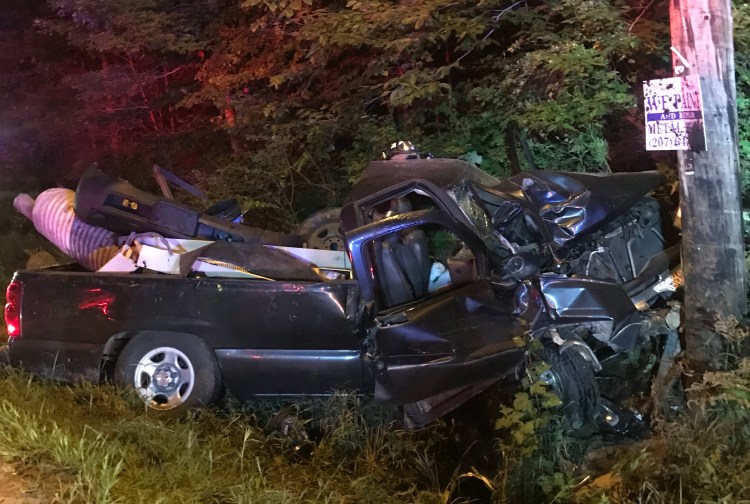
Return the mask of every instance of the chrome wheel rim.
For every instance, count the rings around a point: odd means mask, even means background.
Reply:
[[[192,391],[195,380],[195,372],[193,364],[187,356],[179,350],[171,347],[159,347],[148,352],[139,360],[135,368],[133,379],[134,386],[142,399],[149,407],[159,410],[168,410],[177,407],[185,402]]]

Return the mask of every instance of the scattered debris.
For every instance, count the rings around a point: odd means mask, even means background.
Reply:
[[[295,263],[293,270],[308,269],[306,277],[316,280],[351,278],[351,265],[344,250],[323,250],[303,249],[301,237],[267,231],[244,225],[239,209],[229,208],[228,202],[222,202],[203,212],[174,201],[170,191],[165,191],[165,199],[141,191],[123,180],[114,180],[92,167],[83,175],[77,191],[61,188],[46,189],[35,199],[26,194],[19,194],[14,201],[14,207],[31,221],[39,232],[66,255],[89,271],[131,273],[142,269],[181,276],[194,272],[207,276],[252,278],[270,280],[276,278],[248,269],[248,250],[263,257],[271,255],[278,259],[279,254],[291,257]],[[55,258],[46,251],[31,252],[27,269],[37,269],[57,264]],[[161,168],[156,173],[162,189],[168,180],[194,193],[196,189]],[[209,253],[219,248],[210,246],[219,241],[227,242],[218,258]],[[226,247],[242,250],[228,254]],[[282,258],[280,262],[290,268],[289,261]],[[266,246],[280,252],[265,251]],[[118,236],[126,231],[129,236]],[[277,268],[283,279],[283,271]]]

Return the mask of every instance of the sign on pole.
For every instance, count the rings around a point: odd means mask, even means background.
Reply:
[[[644,98],[646,137],[646,149],[650,151],[657,150],[681,150],[702,151],[706,149],[701,93],[699,76],[695,75],[644,81]]]

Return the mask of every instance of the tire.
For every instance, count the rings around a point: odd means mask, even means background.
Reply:
[[[242,215],[242,209],[237,200],[235,199],[228,199],[216,203],[205,210],[205,214],[223,221],[233,221]]]
[[[340,231],[340,226],[339,219],[341,210],[340,206],[332,208],[324,209],[314,213],[303,221],[297,229],[296,234],[301,235],[308,248],[339,251],[345,250],[343,237]]]
[[[115,369],[115,383],[120,386],[134,388],[149,412],[162,417],[178,417],[195,408],[210,405],[217,401],[223,389],[220,368],[212,349],[205,341],[194,335],[178,333],[151,333],[137,335],[130,340],[118,358]]]
[[[545,346],[541,357],[551,368],[541,373],[540,378],[562,402],[561,410],[567,428],[574,432],[580,431],[594,423],[600,408],[600,392],[596,381],[593,366],[578,352],[572,347],[560,354],[558,346]]]

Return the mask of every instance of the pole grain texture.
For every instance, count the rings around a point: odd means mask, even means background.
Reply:
[[[670,0],[670,19],[674,75],[699,75],[702,89],[706,151],[678,151],[683,248],[683,269],[685,277],[685,329],[686,356],[692,368],[698,372],[721,369],[726,361],[726,349],[713,327],[718,316],[734,316],[740,319],[747,313],[747,285],[744,250],[740,179],[738,157],[738,140],[733,31],[730,0]]]

